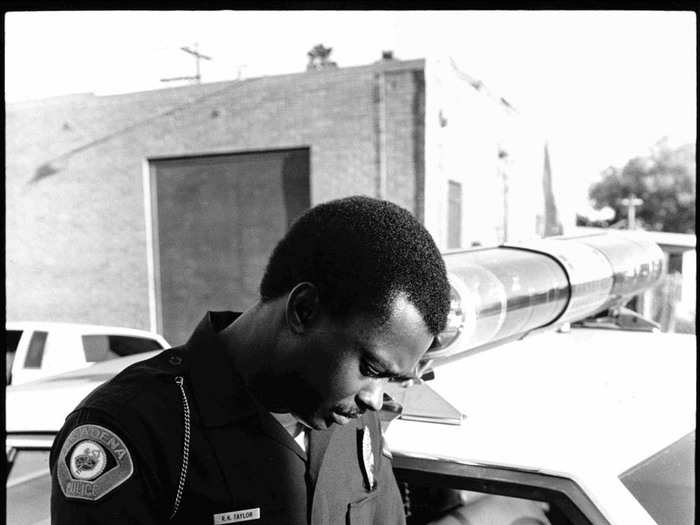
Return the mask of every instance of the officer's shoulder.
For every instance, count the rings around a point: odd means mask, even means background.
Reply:
[[[78,405],[79,409],[119,410],[124,407],[138,411],[140,407],[148,407],[154,403],[167,401],[171,397],[175,397],[179,395],[175,382],[175,378],[184,372],[185,366],[182,356],[183,347],[173,347],[145,360],[134,363],[94,390]]]

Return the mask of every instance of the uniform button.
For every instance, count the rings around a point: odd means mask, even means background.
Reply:
[[[169,357],[169,363],[174,366],[179,366],[182,362],[182,358],[178,356],[174,355],[173,355]]]

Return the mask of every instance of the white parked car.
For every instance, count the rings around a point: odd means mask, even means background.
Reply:
[[[449,326],[441,336],[441,346],[428,353],[418,373],[425,381],[387,385],[382,419],[409,525],[692,525],[694,518],[694,477],[696,356],[694,335],[658,333],[653,324],[620,307],[631,296],[651,286],[661,275],[661,253],[655,245],[604,236],[598,238],[547,240],[524,246],[474,250],[445,254],[453,295]],[[8,519],[11,524],[48,523],[50,484],[45,455],[66,414],[90,391],[125,367],[153,353],[118,359],[31,384],[7,387],[7,455],[14,463],[7,486]]]
[[[129,355],[169,347],[167,341],[159,334],[147,331],[128,328],[85,324],[50,322],[6,322],[6,360],[7,384],[19,384],[87,366],[94,363]]]

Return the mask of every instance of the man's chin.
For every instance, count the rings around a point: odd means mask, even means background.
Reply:
[[[331,425],[334,423],[340,426],[346,425],[357,416],[347,416],[337,412],[333,411],[330,416]]]

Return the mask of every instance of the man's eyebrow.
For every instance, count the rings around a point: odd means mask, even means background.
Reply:
[[[388,378],[395,381],[407,381],[415,378],[415,374],[411,374],[407,375],[400,372],[393,371],[391,366],[380,358],[373,354],[368,349],[363,349],[365,358],[371,361],[377,368],[383,370],[378,375],[379,377]]]

